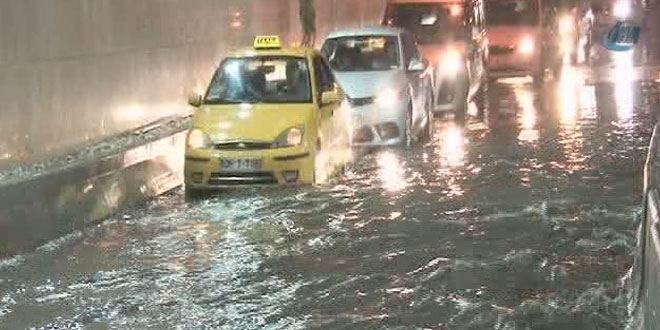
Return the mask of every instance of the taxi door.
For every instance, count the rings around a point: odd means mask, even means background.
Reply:
[[[330,68],[324,59],[316,53],[313,58],[315,90],[318,107],[318,113],[319,137],[321,144],[321,150],[325,159],[326,166],[331,157],[337,159],[337,152],[341,152],[343,146],[347,145],[345,138],[347,136],[346,129],[346,122],[342,120],[341,108],[341,101],[333,102],[325,104],[321,101],[321,97],[324,92],[336,92],[341,95],[343,94],[335,81]]]

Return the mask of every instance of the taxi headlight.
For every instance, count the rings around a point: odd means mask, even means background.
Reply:
[[[304,130],[303,126],[296,126],[286,130],[277,138],[273,144],[273,148],[280,148],[297,146],[303,143]]]
[[[534,43],[532,39],[528,37],[526,37],[519,43],[518,48],[519,52],[523,54],[530,54],[534,52]]]
[[[199,129],[193,129],[188,133],[187,140],[187,144],[188,148],[195,149],[202,149],[211,147],[212,143],[208,135]]]
[[[374,101],[378,106],[385,107],[391,107],[398,103],[399,101],[399,95],[396,91],[396,90],[390,88],[384,90],[378,94],[374,100]]]
[[[460,71],[462,67],[462,58],[461,53],[456,50],[450,50],[441,56],[440,61],[440,68],[446,73],[450,74],[454,74]]]

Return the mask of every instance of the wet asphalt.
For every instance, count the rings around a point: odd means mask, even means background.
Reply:
[[[658,112],[658,68],[636,67],[624,59],[599,70],[566,66],[561,74],[538,87],[524,79],[508,79],[490,83],[483,106],[471,105],[467,122],[458,124],[450,115],[436,117],[432,142],[407,149],[383,149],[371,151],[356,161],[342,178],[321,187],[261,188],[219,192],[203,199],[187,200],[180,189],[96,226],[49,243],[32,253],[0,262],[0,329],[522,329],[623,329],[628,322],[626,296],[620,284],[632,260],[635,226],[641,211],[643,168],[648,144]]]

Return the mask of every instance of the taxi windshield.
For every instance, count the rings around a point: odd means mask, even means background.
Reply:
[[[400,67],[399,55],[397,37],[391,36],[351,36],[328,39],[325,43],[322,50],[324,56],[327,58],[332,69],[338,71],[386,71],[396,69]]]
[[[238,58],[230,58],[224,61],[213,77],[205,99],[205,104],[272,103],[307,103],[312,102],[312,97],[310,81],[310,74],[307,62],[304,58],[279,56],[264,56],[260,57]]]
[[[488,25],[495,26],[499,25],[526,26],[531,26],[539,24],[539,13],[536,1],[524,0],[496,0],[494,1],[488,1],[486,7],[486,14]]]
[[[463,36],[463,8],[460,4],[454,3],[430,3],[416,3],[394,4],[388,9],[387,23],[391,25],[404,28],[413,33],[420,44],[433,44],[447,41],[460,40]]]

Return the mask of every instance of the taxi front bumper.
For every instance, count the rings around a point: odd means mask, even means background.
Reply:
[[[249,185],[304,184],[312,184],[314,179],[314,154],[304,147],[293,147],[288,148],[261,150],[224,150],[190,149],[186,150],[184,177],[187,189],[200,190]],[[223,168],[222,159],[233,161],[240,160],[247,160],[259,162],[259,166],[252,166],[244,168]]]

